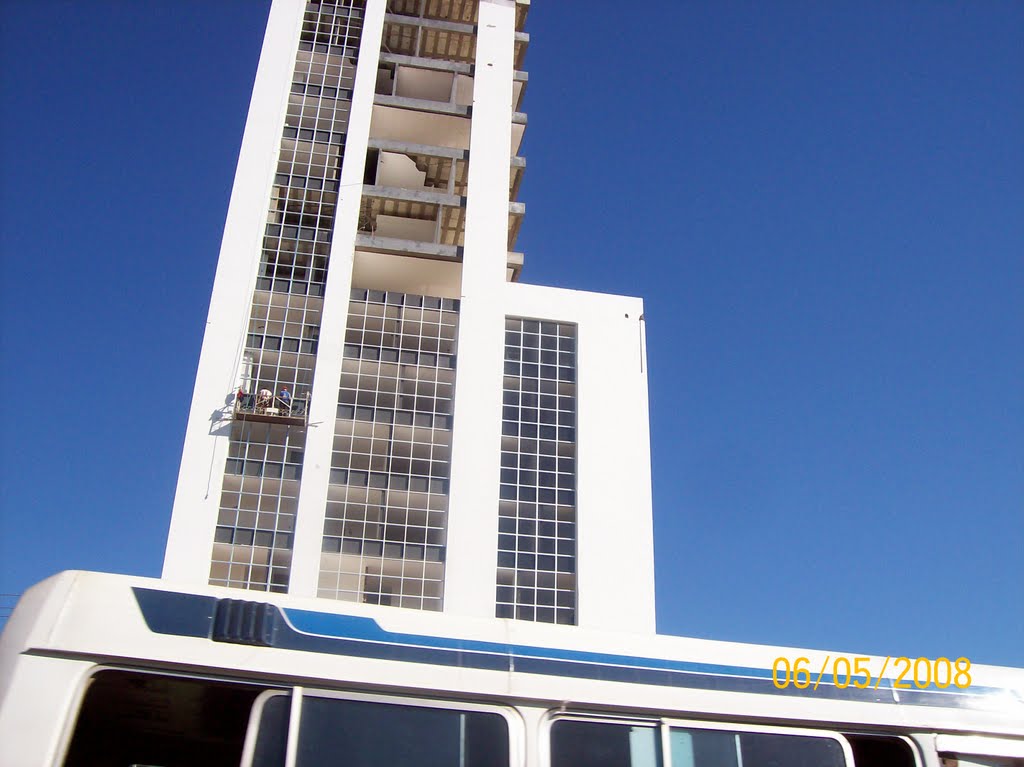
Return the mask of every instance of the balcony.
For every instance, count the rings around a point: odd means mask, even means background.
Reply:
[[[438,61],[397,54],[383,53],[380,58],[376,88],[375,103],[423,109],[465,116],[473,102],[474,79],[472,75],[472,66],[466,63]],[[515,71],[513,79],[513,111],[519,112],[528,79],[527,72]]]
[[[469,74],[469,65],[429,66],[430,62],[422,62],[428,66],[417,66],[403,61],[416,62],[408,57],[390,56],[384,54],[378,69],[375,103],[406,105],[465,116],[472,103],[473,79]]]
[[[461,203],[464,198],[444,194],[412,193],[399,189],[364,185],[364,195],[361,208],[356,244],[361,250],[455,261],[461,258],[465,232],[465,209]],[[522,203],[514,202],[509,204],[509,219],[508,240],[510,248],[517,237],[525,207]]]
[[[460,197],[440,193],[412,192],[396,188],[365,186],[358,227],[357,246],[364,249],[379,252],[413,255],[449,260],[457,259],[464,239],[465,211]]]

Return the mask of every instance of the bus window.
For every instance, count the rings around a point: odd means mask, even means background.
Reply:
[[[739,732],[720,730],[672,727],[670,731],[670,744],[673,767],[776,767],[781,764],[790,767],[845,767],[846,763],[842,747],[838,741],[833,738],[758,732]]]
[[[215,767],[239,763],[253,701],[267,688],[207,680],[114,670],[103,670],[93,675],[86,690],[64,763],[65,767],[92,767],[140,764],[162,767]]]
[[[856,767],[915,767],[916,763],[914,752],[909,743],[901,737],[843,733],[844,737],[850,742]]]
[[[253,709],[256,730],[250,767],[284,767],[286,760],[289,721],[291,708],[291,697],[289,693],[277,692],[267,692],[258,699]]]
[[[430,707],[304,696],[302,700],[296,767],[335,767],[340,764],[360,767],[509,767],[509,743],[507,723],[501,714]]]
[[[658,729],[653,725],[639,725],[627,723],[565,719],[558,719],[551,726],[551,767],[657,767],[661,764]]]

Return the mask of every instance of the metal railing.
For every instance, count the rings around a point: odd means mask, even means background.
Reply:
[[[233,417],[237,420],[244,420],[306,425],[308,421],[308,409],[309,395],[292,396],[285,390],[276,395],[267,389],[263,389],[251,394],[240,390],[236,393],[233,409]]]

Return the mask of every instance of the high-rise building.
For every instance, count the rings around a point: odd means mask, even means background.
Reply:
[[[516,200],[526,162],[518,155],[525,127],[526,0],[273,0],[231,197],[189,418],[164,565],[165,579],[401,607],[596,627],[654,630],[654,605],[648,414],[642,301],[519,283],[524,256],[514,250],[525,207]]]

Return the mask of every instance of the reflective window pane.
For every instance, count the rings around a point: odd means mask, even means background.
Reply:
[[[551,767],[657,767],[661,763],[658,729],[650,726],[568,720],[558,720],[551,727]]]
[[[296,765],[302,767],[509,767],[508,733],[505,719],[498,714],[321,698],[305,698],[303,702]]]

